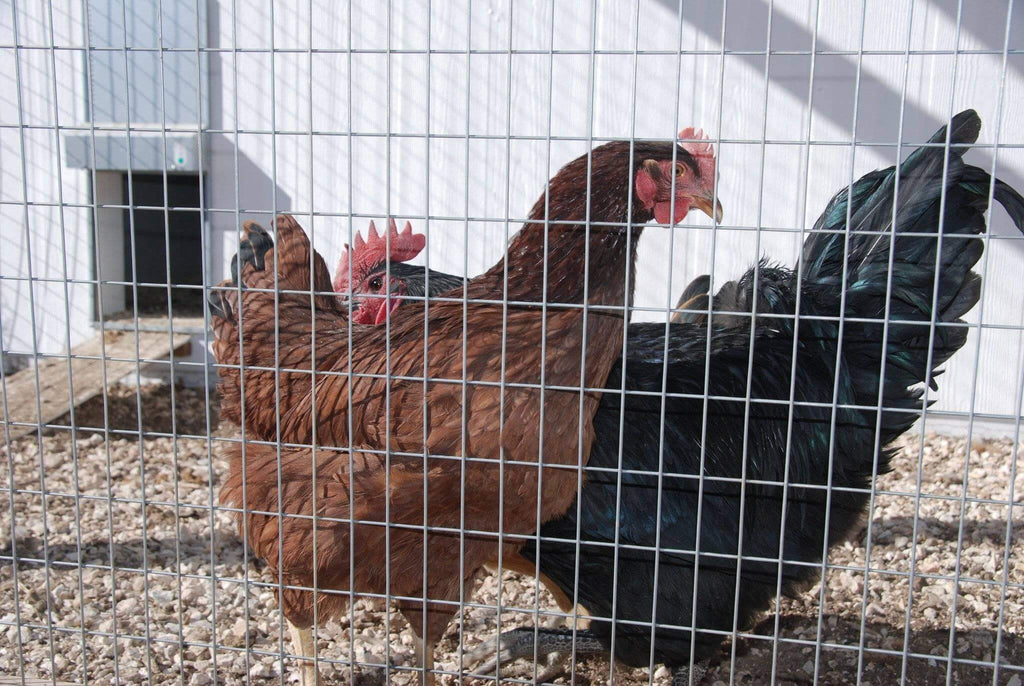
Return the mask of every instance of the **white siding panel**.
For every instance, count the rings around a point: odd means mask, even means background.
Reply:
[[[812,61],[808,55],[751,55],[769,45],[768,0],[730,0],[724,24],[720,2],[686,2],[681,23],[675,0],[627,2],[564,3],[548,0],[451,2],[391,2],[375,0],[292,2],[210,0],[207,7],[210,54],[210,128],[229,130],[207,138],[206,198],[211,229],[209,264],[214,281],[226,274],[240,218],[268,219],[272,210],[296,212],[331,264],[353,231],[365,230],[368,218],[348,219],[347,213],[473,219],[412,220],[418,230],[428,231],[431,267],[476,275],[500,257],[508,227],[503,217],[523,218],[550,175],[587,146],[579,141],[467,140],[469,135],[666,137],[692,123],[717,136],[745,141],[720,147],[720,194],[728,225],[796,230],[811,224],[833,193],[850,180],[895,160],[901,108],[905,143],[921,143],[954,111],[973,106],[985,122],[980,142],[1024,143],[1024,121],[1017,115],[1024,98],[1024,55],[1011,55],[1002,83],[1002,55],[970,54],[1004,48],[1006,1],[963,3],[958,37],[956,0],[871,0],[861,3],[775,0],[769,32],[773,51],[825,51]],[[637,306],[664,309],[692,277],[711,271],[719,283],[739,274],[761,254],[790,264],[800,248],[798,232],[710,230],[706,218],[691,216],[691,225],[669,232],[650,230],[641,242]],[[988,329],[975,333],[941,379],[936,409],[1002,414],[1014,412],[1024,349],[1019,331]],[[27,180],[21,178],[21,137],[15,129],[0,130],[0,198],[36,202],[56,201],[55,138],[51,130],[25,132]],[[32,329],[25,284],[5,278],[26,273],[23,207],[3,204],[0,296],[5,347],[25,348]],[[1024,243],[992,239],[985,262],[984,318],[987,324],[1024,325]],[[52,126],[52,88],[48,52],[21,51],[25,122]],[[60,213],[40,208],[29,211],[34,273],[60,274],[55,235]],[[84,122],[81,57],[61,54],[58,60],[61,122]],[[38,283],[36,327],[45,346],[62,346],[63,285]],[[87,214],[65,211],[71,276],[88,275]],[[49,45],[45,3],[19,3],[20,42]],[[12,51],[0,49],[0,115],[6,125],[18,122]],[[59,44],[82,44],[81,3],[53,0]],[[1000,149],[997,174],[1024,189],[1024,150]],[[64,200],[86,202],[86,174],[64,170]],[[1009,47],[1024,49],[1024,12],[1015,12]],[[1004,237],[1015,232],[1001,209],[993,210],[993,234]],[[89,316],[74,301],[72,334],[85,331]],[[910,51],[961,50],[968,54],[904,56],[909,35]],[[990,168],[992,150],[971,151],[969,161]],[[635,320],[663,320],[664,312],[637,311]],[[855,132],[858,145],[805,145],[808,140],[847,143]],[[357,50],[394,50],[388,55],[339,52],[351,46]],[[529,54],[552,47],[585,54]],[[633,56],[632,51],[675,51],[685,53]],[[347,137],[348,130],[396,137]],[[591,56],[590,47],[624,52]],[[4,44],[12,43],[8,22],[3,22]],[[499,53],[466,55],[466,48]],[[263,51],[233,54],[233,47]]]
[[[70,284],[65,295],[64,272],[71,279],[90,279],[92,256],[89,213],[80,209],[56,207],[60,200],[73,204],[88,203],[88,178],[85,172],[62,168],[55,128],[5,128],[0,136],[0,271],[0,321],[4,349],[16,354],[47,353],[64,351],[69,333],[72,346],[91,335],[92,289],[86,284]],[[16,58],[13,49],[5,48],[0,53],[0,121],[5,126],[55,126],[55,110],[60,125],[81,123],[84,111],[84,65],[80,52],[63,51],[31,49],[21,50]],[[73,0],[52,0],[52,37],[47,3],[17,3],[17,38],[19,45],[38,47],[83,45],[84,28],[80,3]],[[12,46],[15,38],[11,1],[0,3],[2,43]],[[44,281],[29,282],[31,252],[31,276]],[[56,67],[56,103],[54,84],[54,63]],[[58,171],[64,185],[58,185]]]

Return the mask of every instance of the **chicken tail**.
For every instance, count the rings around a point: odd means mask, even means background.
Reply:
[[[269,232],[254,222],[245,222],[238,252],[232,259],[231,278],[211,290],[208,299],[214,336],[213,349],[218,364],[222,416],[239,424],[244,421],[254,437],[269,440],[277,437],[277,409],[284,416],[290,399],[302,397],[310,385],[309,374],[275,373],[274,367],[307,368],[315,362],[319,369],[329,367],[340,353],[340,343],[329,349],[323,342],[326,332],[338,330],[345,317],[333,293],[329,272],[323,259],[313,248],[305,232],[290,215],[280,215],[276,221],[276,244]],[[315,337],[319,343],[315,360],[310,359]]]
[[[961,318],[980,300],[981,278],[971,270],[983,253],[984,243],[979,237],[985,230],[992,177],[982,169],[964,164],[963,155],[976,140],[982,123],[973,109],[954,116],[948,129],[943,127],[899,166],[868,174],[833,198],[805,243],[803,254],[803,313],[843,317],[842,355],[847,381],[841,402],[877,406],[882,373],[883,438],[895,437],[913,425],[925,391],[917,385],[927,382],[934,391],[938,370],[966,341],[968,330]],[[1019,229],[1024,231],[1024,197],[997,179],[991,194],[1004,206]]]

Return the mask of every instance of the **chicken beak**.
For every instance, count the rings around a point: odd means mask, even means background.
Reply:
[[[387,316],[395,311],[401,302],[401,297],[390,296],[380,304],[382,305],[378,309],[374,324],[376,326],[383,324],[386,320]]]
[[[383,324],[389,314],[394,312],[400,304],[406,291],[405,288],[401,282],[395,282],[387,298],[382,301],[376,315],[375,321],[375,325]]]
[[[721,203],[715,199],[712,194],[693,196],[691,206],[701,210],[718,223],[722,223],[723,211]]]

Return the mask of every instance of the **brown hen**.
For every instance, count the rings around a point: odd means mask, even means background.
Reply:
[[[385,328],[353,324],[333,295],[326,266],[292,217],[277,218],[277,249],[253,224],[248,227],[250,249],[234,265],[239,287],[227,283],[215,295],[215,351],[221,370],[224,415],[244,425],[248,441],[230,448],[231,468],[221,494],[222,503],[240,508],[239,519],[256,554],[281,574],[284,586],[280,599],[303,657],[312,657],[309,627],[341,612],[352,593],[393,596],[423,642],[424,669],[429,668],[431,646],[443,633],[474,573],[501,552],[513,553],[540,524],[563,513],[574,499],[592,439],[591,420],[600,396],[599,390],[621,350],[625,309],[632,296],[631,270],[642,225],[652,218],[679,221],[692,205],[712,214],[712,179],[702,179],[698,162],[683,148],[670,143],[615,143],[603,145],[562,168],[531,212],[531,219],[509,244],[506,259],[467,283],[465,296],[472,302],[431,302],[424,336],[424,316],[413,308],[399,308]],[[283,441],[288,448],[251,441]],[[304,680],[316,677],[304,667]]]

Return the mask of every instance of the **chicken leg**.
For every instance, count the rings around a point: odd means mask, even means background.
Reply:
[[[419,683],[423,686],[433,686],[434,682],[434,676],[433,672],[434,662],[434,643],[424,638],[422,638],[416,641],[416,657],[419,667],[423,670],[420,674]]]
[[[316,650],[311,627],[299,628],[289,621],[288,625],[292,643],[292,650],[301,660],[300,671],[301,677],[301,686],[318,686],[319,680],[319,675],[315,660]]]

